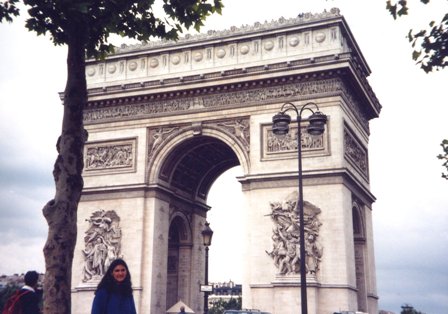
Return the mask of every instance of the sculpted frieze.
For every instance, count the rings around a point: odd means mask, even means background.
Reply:
[[[300,248],[299,215],[297,207],[298,195],[296,191],[281,201],[273,201],[270,203],[271,213],[266,216],[270,216],[274,225],[272,237],[273,247],[271,251],[265,251],[272,258],[279,275],[294,275],[300,273]],[[306,273],[314,276],[318,272],[321,259],[323,255],[323,248],[319,241],[319,229],[322,224],[319,219],[320,209],[314,205],[306,201],[304,203],[305,257]]]
[[[267,152],[270,153],[289,152],[298,150],[298,131],[297,127],[294,127],[290,129],[290,132],[283,138],[277,136],[273,134],[272,129],[267,130]],[[306,127],[301,127],[301,146],[304,151],[308,150],[319,149],[324,149],[323,140],[323,135],[313,136],[306,132]]]
[[[125,141],[102,142],[96,143],[87,143],[85,147],[85,152],[84,156],[85,160],[84,165],[84,170],[86,174],[91,173],[95,173],[96,171],[111,170],[133,170],[135,162],[135,140],[129,140]]]
[[[359,143],[359,142],[348,128],[349,127],[345,126],[344,131],[344,155],[346,159],[350,162],[368,179],[368,158],[367,149]]]
[[[274,135],[272,131],[272,125],[262,125],[262,160],[293,158],[297,158],[298,142],[298,131],[297,124],[293,123],[290,127],[289,133],[281,137]],[[328,133],[327,132],[321,135],[315,135],[313,136],[307,133],[306,128],[306,121],[302,122],[301,142],[300,140],[302,151],[304,156],[315,155],[321,155],[329,153],[327,141],[328,137]]]
[[[239,88],[234,91],[230,91],[225,88],[211,95],[197,96],[180,96],[174,99],[160,100],[150,100],[146,102],[134,103],[97,108],[86,108],[84,111],[84,121],[86,124],[90,123],[129,119],[140,117],[168,114],[175,112],[181,112],[191,110],[211,110],[220,107],[237,107],[243,105],[254,105],[264,102],[276,101],[293,97],[300,97],[312,95],[326,95],[343,94],[347,100],[347,103],[358,119],[363,127],[368,131],[368,120],[366,116],[359,107],[359,104],[354,97],[350,96],[351,92],[340,78],[335,77],[321,80],[301,81],[271,86],[248,89]]]
[[[94,280],[100,280],[103,275],[104,275],[110,264],[115,259],[121,257],[121,227],[119,226],[120,218],[114,210],[105,211],[101,209],[93,212],[89,219],[85,219],[89,223],[89,227],[85,233],[84,240],[84,244],[85,248],[82,251],[84,259],[83,276],[82,282],[86,282]]]

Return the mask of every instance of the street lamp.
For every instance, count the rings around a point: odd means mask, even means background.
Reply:
[[[297,207],[299,214],[299,229],[300,237],[299,241],[300,249],[300,276],[301,298],[301,314],[308,314],[307,305],[306,276],[305,238],[304,221],[303,186],[302,169],[302,156],[301,133],[301,121],[303,110],[308,110],[312,113],[308,118],[307,132],[311,135],[319,135],[323,134],[328,117],[320,112],[317,104],[310,102],[303,106],[300,110],[292,103],[284,103],[281,108],[280,112],[272,118],[273,124],[272,131],[275,135],[284,136],[289,132],[289,125],[291,122],[291,117],[285,112],[292,110],[296,112],[297,116],[297,123],[298,131],[297,136],[298,158],[298,202]],[[314,106],[316,111],[313,111],[310,107]]]
[[[208,265],[209,251],[209,247],[211,244],[213,233],[212,229],[209,227],[209,223],[205,221],[205,228],[203,229],[201,233],[203,237],[203,243],[205,247],[205,283],[204,283],[207,287],[208,283]],[[208,292],[204,290],[204,314],[208,314]]]

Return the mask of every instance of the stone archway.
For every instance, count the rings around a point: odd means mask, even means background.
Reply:
[[[192,236],[188,221],[184,216],[178,214],[170,221],[168,245],[167,270],[167,280],[166,301],[167,307],[170,307],[180,300],[189,300],[189,291],[184,287],[188,286],[184,283],[191,280],[188,276],[192,252]]]
[[[354,243],[355,266],[356,274],[356,281],[357,295],[358,307],[360,311],[367,311],[367,298],[368,300],[366,285],[367,287],[366,279],[366,275],[368,272],[366,269],[366,263],[365,259],[366,253],[366,246],[365,223],[363,206],[358,199],[353,201],[352,210],[353,231]]]
[[[166,293],[166,309],[181,300],[194,309],[194,300],[198,298],[198,289],[191,289],[198,283],[193,274],[201,272],[203,259],[199,257],[200,263],[193,263],[198,253],[193,247],[200,248],[201,239],[192,235],[191,231],[196,220],[203,220],[208,209],[206,202],[208,192],[216,179],[224,172],[240,163],[234,151],[225,142],[217,138],[225,136],[215,131],[210,135],[210,130],[202,129],[201,135],[185,136],[184,132],[178,130],[173,137],[160,137],[158,144],[159,154],[154,154],[154,159],[159,158],[163,161],[157,171],[152,173],[157,176],[149,179],[165,189],[169,195],[170,211],[170,218],[168,246]],[[180,201],[179,198],[184,198],[190,201]],[[192,206],[197,210],[191,210]]]
[[[224,172],[240,163],[236,154],[225,142],[215,137],[203,135],[191,137],[176,145],[164,160],[160,168],[155,168],[157,176],[153,181],[164,182],[169,184],[170,189],[176,189],[181,191],[186,195],[205,201],[208,192],[213,182]]]
[[[245,200],[244,216],[245,228],[240,242],[244,247],[243,308],[257,308],[275,314],[295,313],[301,302],[297,266],[295,218],[288,205],[294,203],[293,191],[297,191],[297,142],[302,146],[304,200],[312,210],[307,228],[311,235],[307,257],[309,268],[307,281],[309,314],[323,314],[343,310],[377,312],[377,303],[372,225],[372,205],[375,199],[370,190],[368,162],[369,120],[378,117],[381,107],[366,78],[370,71],[344,19],[336,9],[318,14],[310,14],[182,39],[178,43],[164,42],[118,49],[116,54],[102,61],[88,60],[87,71],[89,101],[84,110],[84,123],[90,137],[85,147],[84,191],[78,210],[78,236],[72,277],[74,314],[88,313],[100,270],[92,269],[89,251],[94,246],[92,230],[107,240],[108,260],[118,256],[127,259],[133,278],[134,295],[139,312],[163,314],[175,299],[181,299],[196,312],[203,312],[203,295],[198,289],[204,278],[204,252],[201,235],[210,207],[207,203],[207,195],[213,182],[227,169],[240,164],[244,173],[239,179]],[[271,119],[286,101],[299,107],[314,101],[328,117],[326,133],[314,139],[304,133],[299,141],[297,126],[292,125],[289,135],[280,140],[273,135]],[[105,223],[96,226],[95,213],[109,213]],[[284,250],[274,251],[275,244],[290,246],[288,259]],[[354,198],[360,202],[359,211],[350,210]],[[365,229],[362,238],[357,236],[361,220]],[[363,264],[356,262],[361,251]],[[287,220],[273,219],[281,216],[289,216]]]

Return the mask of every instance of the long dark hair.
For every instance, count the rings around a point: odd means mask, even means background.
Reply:
[[[105,274],[98,285],[95,293],[101,289],[105,289],[109,292],[117,292],[121,294],[128,295],[132,295],[132,289],[131,276],[128,267],[126,263],[123,259],[118,258],[113,261],[108,268]],[[126,276],[123,282],[117,283],[112,274],[114,269],[118,264],[124,266],[126,270]]]

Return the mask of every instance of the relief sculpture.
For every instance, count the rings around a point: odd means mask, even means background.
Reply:
[[[297,209],[298,193],[294,192],[283,201],[270,202],[271,213],[266,216],[270,216],[274,224],[272,239],[273,241],[273,247],[271,251],[266,253],[273,259],[274,263],[278,270],[278,274],[283,275],[292,275],[300,273],[300,248],[299,215]],[[318,271],[323,249],[318,240],[321,223],[318,218],[321,209],[306,201],[304,203],[304,220],[305,240],[306,272],[311,275],[316,274]]]
[[[278,137],[273,134],[272,130],[268,130],[267,135],[267,152],[271,153],[297,151],[297,142],[298,132],[297,128],[291,128],[291,131],[282,138]],[[304,150],[319,149],[323,148],[323,135],[313,136],[307,133],[305,127],[302,127],[301,140],[302,149]]]
[[[361,171],[368,178],[368,166],[367,151],[355,138],[347,129],[344,129],[344,154],[347,159],[352,161]]]
[[[219,126],[222,126],[232,134],[239,140],[240,140],[243,145],[246,149],[247,150],[249,150],[250,137],[249,120],[247,119],[234,119],[236,120],[218,123]]]
[[[180,129],[177,127],[170,128],[158,127],[160,128],[150,130],[149,133],[149,137],[150,139],[148,149],[148,156],[151,157],[155,151],[165,139],[168,135],[174,133],[172,132],[176,131]]]
[[[86,171],[93,170],[97,170],[114,168],[133,167],[133,159],[134,157],[132,144],[130,142],[129,144],[103,145],[90,145],[86,147],[85,168]]]
[[[233,107],[237,106],[239,107],[266,102],[276,101],[282,99],[289,99],[292,97],[302,97],[306,95],[337,94],[343,94],[347,99],[347,103],[359,120],[365,129],[368,130],[368,119],[365,113],[355,97],[351,96],[352,92],[345,82],[339,78],[329,78],[327,79],[304,81],[272,86],[268,88],[264,87],[222,92],[196,96],[177,97],[176,99],[158,100],[146,100],[142,103],[121,104],[123,105],[114,104],[112,107],[97,107],[93,106],[85,109],[83,113],[85,123],[97,122],[111,120],[150,116],[157,114],[168,114],[174,112],[183,112],[191,110],[204,109],[215,109],[226,106]]]
[[[83,282],[87,282],[91,280],[99,280],[105,273],[112,261],[120,256],[121,248],[121,229],[119,225],[120,219],[115,211],[98,210],[94,212],[89,219],[86,219],[90,225],[84,236],[85,248],[83,251],[84,259]]]

